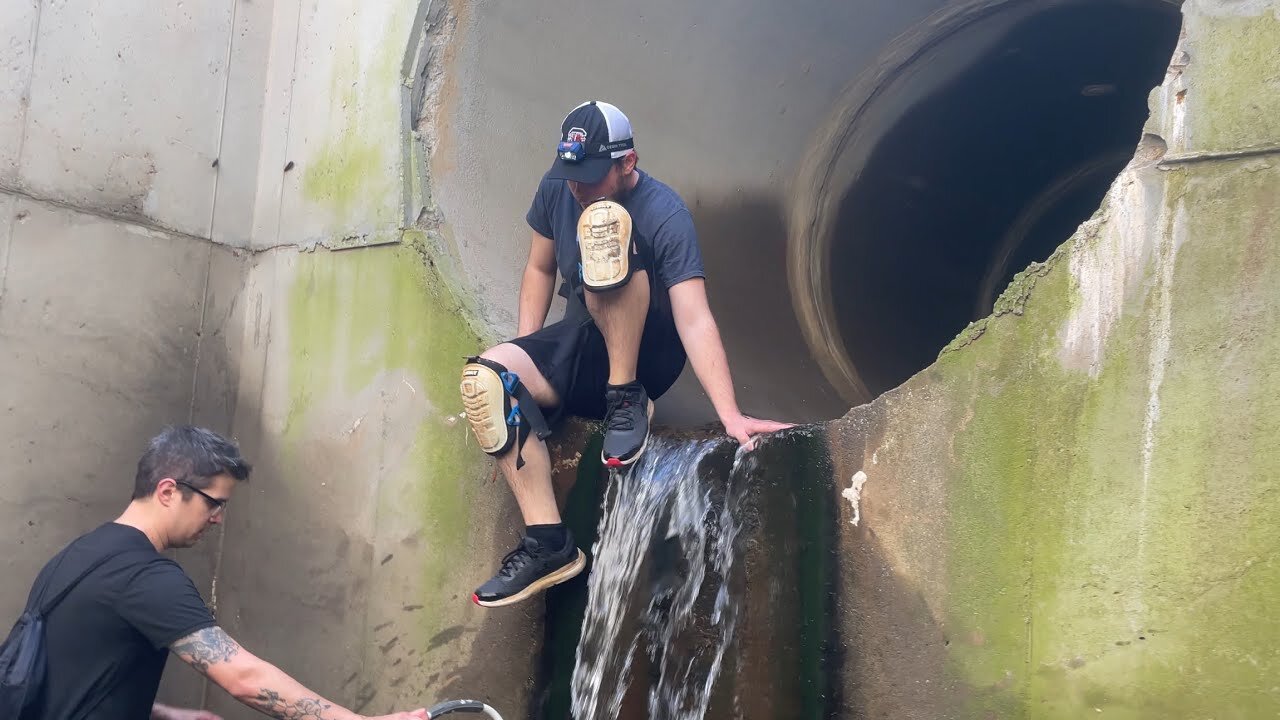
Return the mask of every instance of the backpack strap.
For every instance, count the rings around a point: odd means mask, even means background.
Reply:
[[[135,549],[128,549],[109,553],[94,560],[72,581],[64,587],[50,600],[46,602],[44,597],[52,583],[53,577],[65,559],[65,555],[59,560],[58,564],[50,574],[50,582],[40,593],[34,604],[39,615],[43,617],[48,615],[65,599],[67,595],[89,575],[111,559],[133,552],[140,552]]]

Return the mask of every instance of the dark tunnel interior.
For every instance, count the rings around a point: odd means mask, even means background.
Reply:
[[[842,199],[829,258],[833,306],[849,358],[873,395],[894,387],[928,365],[965,324],[986,315],[1013,276],[1034,261],[1043,261],[1097,209],[1111,182],[1131,156],[1148,113],[1147,95],[1160,83],[1179,32],[1180,18],[1176,6],[1165,3],[1085,2],[1051,7],[1018,23],[939,90],[911,107],[877,143],[860,175]]]

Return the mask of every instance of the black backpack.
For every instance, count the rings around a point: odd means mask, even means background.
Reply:
[[[15,624],[8,638],[0,648],[0,717],[22,720],[24,712],[29,712],[39,695],[46,669],[44,619],[82,580],[108,560],[121,553],[113,552],[94,560],[76,578],[46,603],[44,598],[66,555],[69,546],[59,558],[40,592],[33,592],[24,611]]]

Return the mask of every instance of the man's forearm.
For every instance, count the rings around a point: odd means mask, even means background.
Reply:
[[[541,329],[545,322],[550,306],[555,284],[555,272],[549,273],[532,266],[526,266],[523,276],[519,298],[517,336],[522,337]]]
[[[726,353],[714,318],[708,312],[686,327],[680,327],[679,332],[695,374],[721,420],[739,413]]]
[[[215,626],[195,633],[175,643],[171,650],[195,669],[209,678],[244,704],[278,720],[361,720],[361,716],[334,704],[308,689],[279,669],[242,648],[220,628]]]
[[[334,704],[310,690],[271,664],[259,659],[257,669],[248,673],[244,684],[235,695],[240,702],[269,716],[283,720],[358,720],[361,716]]]
[[[699,277],[673,285],[670,290],[673,312],[679,334],[695,373],[712,403],[727,434],[738,442],[742,451],[751,451],[756,445],[755,436],[791,427],[787,424],[744,416],[739,409],[725,351],[718,329],[706,298],[704,281]]]

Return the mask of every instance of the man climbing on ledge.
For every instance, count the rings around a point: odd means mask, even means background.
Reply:
[[[561,520],[552,485],[546,438],[552,423],[567,415],[605,420],[602,460],[609,468],[634,464],[646,447],[654,402],[677,380],[688,358],[728,435],[750,450],[755,436],[790,426],[744,416],[738,408],[725,351],[707,300],[702,262],[692,217],[677,192],[638,168],[630,120],[613,104],[592,100],[573,109],[563,121],[554,163],[541,182],[525,219],[534,232],[519,296],[517,337],[470,359],[462,371],[461,390],[467,417],[482,450],[496,457],[517,501],[528,529],[518,546],[506,555],[497,574],[474,592],[473,601],[488,608],[513,604],[581,573],[587,561]],[[568,300],[564,319],[544,327],[558,271],[564,282],[559,292]]]

